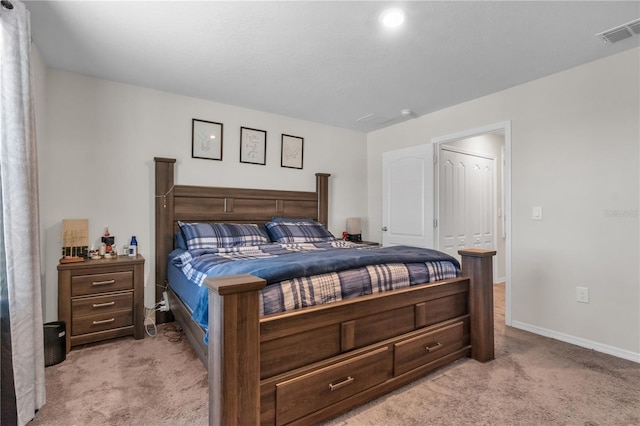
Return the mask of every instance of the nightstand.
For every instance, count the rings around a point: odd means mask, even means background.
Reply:
[[[121,256],[111,259],[86,260],[78,263],[58,264],[58,316],[60,321],[64,321],[66,325],[66,348],[67,354],[73,346],[129,335],[133,335],[135,339],[142,339],[144,335],[144,259],[140,254],[135,257]]]

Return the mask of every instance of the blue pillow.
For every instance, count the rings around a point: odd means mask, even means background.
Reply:
[[[177,249],[187,250],[187,244],[183,234],[182,231],[179,231],[175,233],[174,238],[174,248]]]
[[[243,246],[251,246],[270,243],[267,237],[256,224],[203,223],[187,223],[179,222],[179,225],[189,250],[202,249],[210,249]]]
[[[280,243],[322,242],[335,240],[335,238],[321,223],[315,222],[269,222],[264,225],[272,241]]]

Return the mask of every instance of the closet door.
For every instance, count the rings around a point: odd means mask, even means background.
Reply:
[[[438,231],[439,241],[439,249],[459,259],[458,250],[471,247],[486,249],[494,249],[495,245],[494,226],[495,192],[494,159],[478,155],[461,152],[443,146],[440,153],[439,182],[439,227]]]

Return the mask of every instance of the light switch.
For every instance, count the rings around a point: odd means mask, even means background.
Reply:
[[[542,220],[543,217],[542,208],[541,206],[533,206],[532,209],[532,219],[535,220]]]

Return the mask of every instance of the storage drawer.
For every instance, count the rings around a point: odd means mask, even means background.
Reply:
[[[464,347],[464,322],[460,321],[440,329],[432,331],[426,333],[395,344],[394,347],[394,375],[398,376],[422,365],[427,364]]]
[[[133,323],[132,309],[85,316],[73,316],[71,334],[75,336],[88,333],[107,330],[120,327],[131,326]]]
[[[384,381],[391,377],[392,352],[389,347],[383,347],[365,354],[277,384],[276,389],[276,424],[285,424],[358,393]]]
[[[101,274],[79,275],[71,277],[71,297],[101,293],[133,289],[133,271],[124,271],[122,272],[117,272]]]
[[[78,316],[100,314],[117,311],[131,309],[133,306],[133,292],[127,292],[127,293],[107,295],[72,299],[72,316]]]

